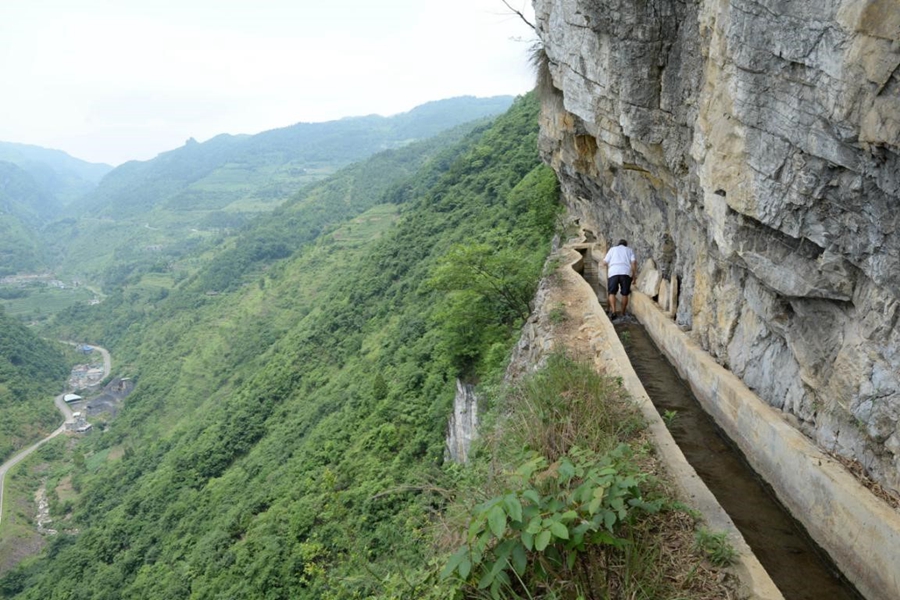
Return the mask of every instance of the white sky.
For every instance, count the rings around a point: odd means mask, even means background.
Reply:
[[[533,32],[499,0],[0,0],[0,140],[61,149],[83,160],[116,164],[133,159],[144,160],[183,144],[191,136],[202,142],[220,133],[254,133],[303,121],[314,122],[375,113],[390,116],[425,102],[463,95],[487,96],[524,93],[532,87],[533,77],[526,55]],[[532,21],[531,0],[507,0]]]

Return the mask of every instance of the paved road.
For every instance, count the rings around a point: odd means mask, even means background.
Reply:
[[[42,445],[59,435],[65,431],[65,424],[74,421],[73,413],[71,409],[64,399],[66,392],[57,396],[54,401],[58,409],[64,417],[64,423],[48,436],[16,454],[0,466],[0,524],[2,524],[4,487],[5,476],[8,471],[36,450]],[[95,346],[91,346],[102,353],[104,366],[104,378],[109,375],[111,368],[111,358],[109,353],[106,349]]]

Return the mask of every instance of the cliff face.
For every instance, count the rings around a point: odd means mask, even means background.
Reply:
[[[641,261],[653,259],[644,272],[660,276],[650,290],[699,344],[827,451],[858,461],[882,484],[900,490],[900,92],[900,0],[534,0],[538,30],[549,62],[552,90],[545,92],[541,144],[543,157],[558,171],[568,205],[602,239],[627,237]]]
[[[445,452],[445,458],[454,462],[461,463],[467,463],[471,445],[478,435],[478,399],[475,393],[475,386],[457,379],[456,384],[457,391],[453,402],[453,412],[448,421]]]

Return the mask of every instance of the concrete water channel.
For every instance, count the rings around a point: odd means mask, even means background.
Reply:
[[[900,513],[868,490],[846,468],[791,426],[780,412],[766,404],[729,371],[717,363],[674,322],[672,295],[649,296],[636,290],[629,306],[632,315],[615,326],[605,315],[605,279],[597,263],[603,255],[601,244],[592,241],[567,245],[560,254],[571,268],[557,272],[583,304],[583,330],[589,338],[593,361],[599,369],[622,378],[623,384],[641,408],[665,466],[685,499],[702,514],[710,530],[725,531],[739,554],[734,570],[751,599],[842,599],[897,600],[900,596]],[[666,282],[670,293],[675,282]]]
[[[841,574],[830,559],[814,542],[799,522],[794,519],[758,475],[754,472],[741,453],[703,409],[689,388],[636,319],[629,317],[614,324],[634,369],[651,399],[688,461],[730,516],[759,560],[787,600],[860,600],[864,599]]]

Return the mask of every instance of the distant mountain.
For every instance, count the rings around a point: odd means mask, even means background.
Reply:
[[[392,117],[395,122],[395,130],[401,139],[429,137],[459,124],[482,118],[488,115],[498,115],[505,112],[511,105],[514,99],[510,96],[500,96],[481,99],[477,99],[471,96],[453,98],[430,102],[420,105],[409,111]]]
[[[62,151],[30,145],[7,142],[0,142],[0,160],[14,164],[29,174],[40,187],[53,196],[64,206],[76,200],[92,190],[103,177],[114,168],[111,165],[87,162],[73,157]]]
[[[385,149],[399,150],[452,128],[502,114],[514,99],[509,96],[482,99],[463,97],[428,103],[400,115],[354,117],[323,123],[302,123],[253,135],[220,135],[201,144],[191,139],[183,147],[164,153],[149,161],[125,163],[108,174],[93,193],[68,208],[71,217],[56,223],[44,231],[50,251],[66,259],[58,266],[58,272],[107,285],[127,277],[139,265],[167,264],[197,247],[217,243],[260,215],[271,212],[304,188]],[[326,221],[326,215],[314,218],[317,223]]]
[[[112,171],[78,207],[77,213],[116,219],[133,217],[157,208],[183,213],[193,211],[226,210],[230,212],[257,212],[270,209],[308,183],[320,180],[349,164],[363,159],[379,151],[402,146],[412,141],[428,138],[441,131],[466,122],[502,113],[512,104],[513,96],[478,98],[468,96],[427,103],[404,113],[389,117],[374,115],[347,118],[323,123],[301,123],[252,135],[220,135],[203,143],[190,140],[182,147],[162,154],[149,161],[127,163]]]
[[[34,180],[33,176],[15,164],[0,161],[0,276],[21,272],[37,270],[44,266],[44,258],[37,232],[43,223],[52,217],[60,208],[58,200]]]
[[[0,142],[0,276],[5,275],[47,269],[47,244],[41,232],[48,222],[57,219],[65,206],[77,201],[95,188],[102,177],[113,169],[109,165],[85,162],[60,151],[24,144]]]

